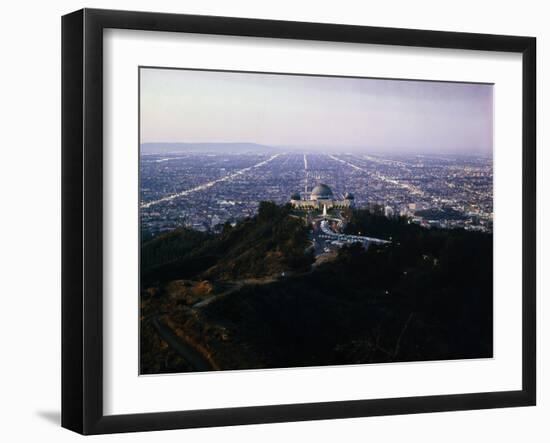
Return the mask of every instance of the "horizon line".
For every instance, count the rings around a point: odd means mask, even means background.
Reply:
[[[275,149],[304,150],[311,150],[315,149],[327,151],[348,149],[349,150],[361,150],[382,153],[380,152],[399,153],[405,155],[461,155],[493,156],[493,149],[484,152],[478,151],[472,151],[466,150],[465,152],[457,151],[447,151],[439,153],[432,150],[426,151],[420,149],[413,152],[403,152],[404,149],[409,150],[414,148],[394,147],[377,148],[372,146],[358,145],[308,144],[287,144],[283,145],[279,144],[269,144],[252,141],[240,141],[199,141],[195,142],[191,141],[152,141],[140,142],[139,145],[141,147],[145,145],[253,145]]]

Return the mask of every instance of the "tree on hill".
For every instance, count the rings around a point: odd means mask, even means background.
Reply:
[[[186,229],[181,229],[162,235],[142,245],[142,282],[147,284],[156,281],[160,282],[178,278],[212,278],[233,279],[259,277],[277,275],[286,270],[306,270],[313,261],[312,253],[306,253],[309,244],[307,228],[302,221],[290,216],[290,209],[289,205],[279,206],[272,202],[261,202],[257,216],[242,220],[233,227],[226,223],[220,234],[202,233]]]

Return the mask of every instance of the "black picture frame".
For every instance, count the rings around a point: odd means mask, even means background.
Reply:
[[[536,405],[536,94],[536,38],[526,37],[431,31],[207,16],[83,9],[64,16],[62,20],[62,426],[83,434],[95,434],[294,421],[525,406]],[[326,41],[522,53],[523,78],[522,117],[523,200],[522,215],[522,390],[511,391],[311,403],[118,415],[103,415],[102,275],[103,257],[103,183],[103,110],[103,30],[109,28]]]

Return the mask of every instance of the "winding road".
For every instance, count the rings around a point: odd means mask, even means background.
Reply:
[[[151,318],[151,323],[163,340],[167,342],[170,347],[180,355],[191,368],[194,371],[209,371],[214,369],[208,360],[194,348],[186,343],[161,321],[159,315],[156,315]]]

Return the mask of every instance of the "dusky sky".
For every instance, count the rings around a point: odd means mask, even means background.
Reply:
[[[140,114],[141,143],[214,142],[250,142],[274,146],[301,147],[312,149],[329,149],[333,151],[357,149],[403,153],[476,154],[486,155],[492,153],[493,135],[493,86],[486,84],[334,77],[330,77],[150,68],[140,68]]]

